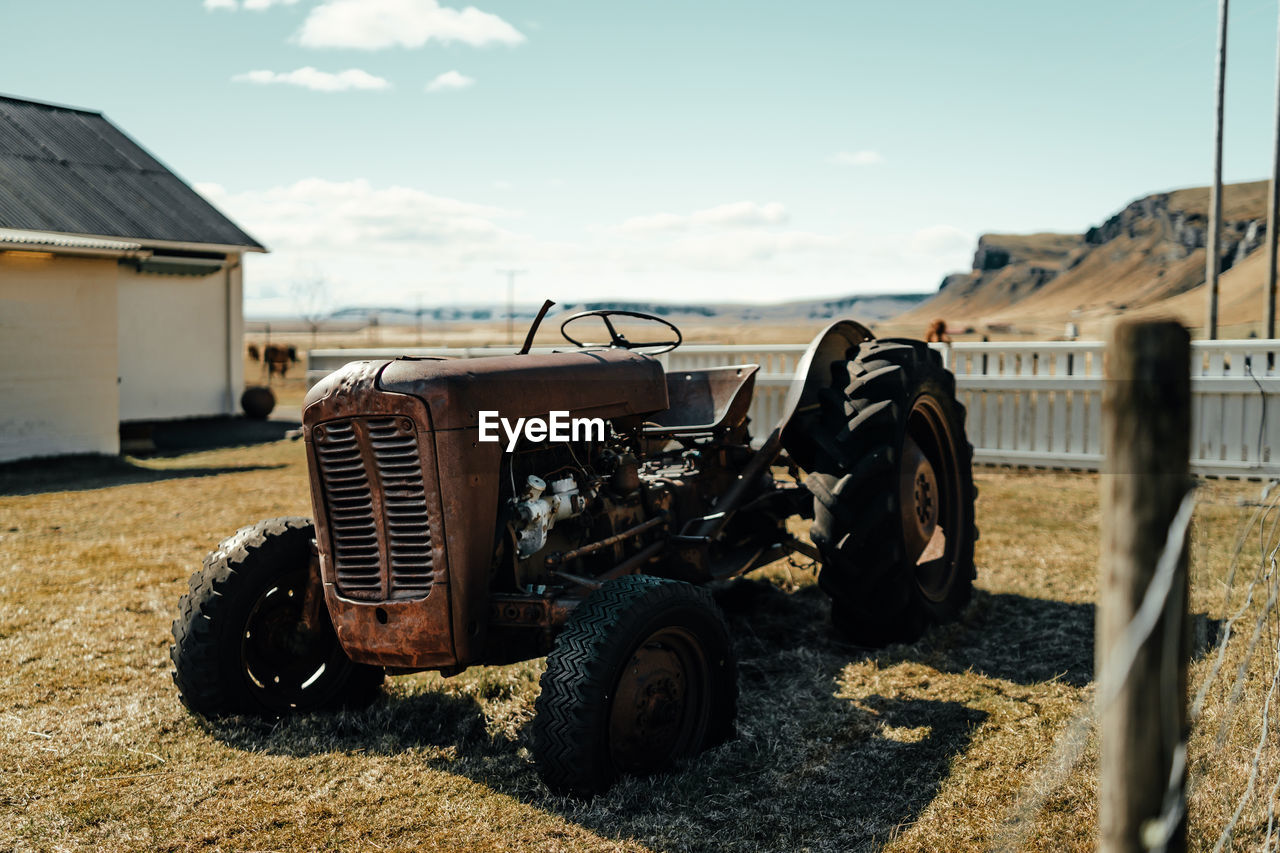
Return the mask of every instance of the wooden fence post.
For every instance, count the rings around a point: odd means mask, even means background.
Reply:
[[[1127,321],[1115,325],[1106,353],[1102,436],[1107,449],[1101,480],[1101,544],[1095,660],[1098,671],[1101,746],[1099,792],[1100,850],[1106,853],[1144,851],[1143,832],[1164,810],[1171,769],[1184,735],[1186,715],[1187,583],[1185,542],[1161,617],[1139,647],[1126,680],[1108,703],[1108,661],[1142,602],[1167,539],[1171,523],[1189,486],[1190,414],[1190,341],[1188,331],[1174,321]],[[1185,814],[1166,849],[1185,850]]]

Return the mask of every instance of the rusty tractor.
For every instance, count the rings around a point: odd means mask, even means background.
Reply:
[[[185,704],[200,715],[283,715],[367,703],[378,694],[385,675],[503,664],[547,656],[532,728],[532,750],[539,773],[552,790],[586,796],[605,790],[618,775],[655,772],[733,736],[737,701],[736,664],[726,624],[707,587],[797,552],[816,560],[836,628],[863,645],[913,640],[930,624],[955,618],[971,595],[975,525],[971,454],[953,376],[922,341],[876,338],[856,321],[838,321],[816,336],[801,360],[778,421],[752,441],[748,414],[758,368],[754,364],[667,372],[656,355],[679,346],[681,332],[665,319],[631,312],[591,311],[573,315],[560,328],[573,349],[549,354],[528,353],[549,301],[516,355],[462,360],[407,357],[351,363],[313,386],[304,403],[303,424],[314,518],[277,518],[243,528],[221,543],[193,576],[173,628],[174,679]],[[560,413],[597,423],[597,429],[539,434],[529,425]],[[481,419],[495,414],[526,427],[510,440],[486,441]],[[666,329],[657,339],[631,340],[619,327],[649,322]],[[810,543],[791,535],[785,522],[793,516],[811,518]],[[580,341],[582,323],[601,324],[609,339],[597,344]]]

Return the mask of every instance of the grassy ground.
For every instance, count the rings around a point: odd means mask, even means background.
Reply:
[[[169,624],[188,575],[213,543],[242,524],[270,516],[309,513],[302,447],[288,441],[149,461],[100,462],[0,471],[0,585],[0,850],[308,850],[312,849],[583,850],[981,850],[1003,837],[1021,794],[1091,690],[1098,480],[1089,475],[980,471],[979,591],[961,623],[934,630],[917,644],[870,652],[840,643],[825,627],[827,607],[809,572],[778,563],[720,592],[741,660],[739,737],[670,775],[623,782],[589,804],[548,795],[533,771],[526,737],[541,664],[472,670],[449,680],[426,674],[391,681],[388,698],[367,711],[265,723],[240,719],[209,724],[183,711],[169,678]],[[1223,690],[1215,690],[1193,745],[1192,848],[1209,847],[1242,789],[1259,733],[1256,713],[1227,716]],[[1222,616],[1222,577],[1253,485],[1221,483],[1204,487],[1197,525],[1193,612]],[[1079,765],[1046,800],[1023,837],[1029,850],[1084,850],[1094,848],[1096,747],[1091,740]],[[1247,809],[1237,849],[1255,847],[1265,831],[1265,813]],[[1256,664],[1246,682],[1245,705],[1258,710],[1269,670]],[[1259,786],[1276,778],[1278,749],[1270,751]],[[1222,718],[1228,721],[1223,749],[1214,741]]]

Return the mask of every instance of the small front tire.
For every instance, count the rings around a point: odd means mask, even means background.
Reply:
[[[552,791],[586,797],[605,791],[620,774],[643,775],[659,771],[732,737],[737,698],[736,663],[723,617],[707,591],[682,582],[637,575],[607,582],[576,608],[548,657],[533,725],[533,751],[539,773]]]
[[[342,650],[322,601],[311,630],[303,626],[302,614],[310,572],[313,524],[306,518],[287,517],[268,520],[243,528],[224,540],[190,579],[188,593],[181,598],[178,618],[173,622],[170,655],[174,667],[173,680],[186,707],[206,717],[247,714],[271,717],[343,706],[364,706],[378,696],[384,677],[383,668],[353,663]]]

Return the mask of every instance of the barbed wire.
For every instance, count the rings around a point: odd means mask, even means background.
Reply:
[[[1269,681],[1259,712],[1259,734],[1249,763],[1246,783],[1213,846],[1214,853],[1230,848],[1240,822],[1254,798],[1266,764],[1280,754],[1274,747],[1276,706],[1280,701],[1280,574],[1277,564],[1280,548],[1280,481],[1268,482],[1247,521],[1238,529],[1223,585],[1222,621],[1211,653],[1212,661],[1196,689],[1180,742],[1175,748],[1160,815],[1142,827],[1142,843],[1149,850],[1164,852],[1187,813],[1187,803],[1202,780],[1187,774],[1189,739],[1204,714],[1212,688],[1222,674],[1230,649],[1246,636],[1236,626],[1251,627],[1222,708],[1212,751],[1224,750],[1231,725],[1245,705],[1246,686],[1263,636],[1274,653],[1268,657]],[[1018,849],[1023,846],[1046,799],[1065,783],[1082,756],[1097,720],[1122,691],[1142,648],[1151,638],[1172,595],[1182,597],[1184,589],[1175,589],[1176,568],[1185,551],[1195,503],[1193,490],[1188,492],[1178,506],[1153,576],[1134,615],[1107,656],[1093,700],[1086,699],[1056,739],[1051,753],[1015,799],[1015,804],[997,834],[991,849]],[[1178,673],[1178,658],[1185,653],[1181,620],[1165,620],[1160,686],[1161,712],[1168,726],[1184,696]],[[1280,772],[1278,768],[1273,782],[1267,787],[1266,832],[1260,850],[1280,852]],[[1242,557],[1257,531],[1259,561],[1245,581],[1242,571]],[[1232,602],[1243,586],[1243,599],[1232,610]],[[1186,603],[1172,602],[1184,610]]]
[[[1101,672],[1103,677],[1093,701],[1085,701],[1056,740],[1050,757],[1017,796],[1014,808],[998,833],[992,849],[1015,850],[1023,846],[1036,815],[1049,795],[1063,784],[1082,756],[1091,730],[1099,717],[1118,696],[1141,649],[1158,623],[1177,576],[1177,568],[1185,552],[1187,535],[1195,506],[1195,492],[1190,488],[1182,499],[1172,521],[1154,573],[1137,611],[1113,647]],[[1183,775],[1180,770],[1171,776],[1162,827],[1171,820],[1175,828],[1185,806],[1181,782]],[[1173,832],[1169,830],[1163,834],[1162,848]],[[1185,764],[1185,740],[1179,750]]]
[[[1079,709],[1056,739],[1049,758],[1042,764],[1031,780],[1022,787],[1015,798],[1015,804],[996,835],[990,849],[1001,851],[1023,850],[1034,826],[1034,820],[1049,796],[1066,782],[1082,756],[1095,721],[1093,701],[1084,701]]]
[[[1235,622],[1245,614],[1253,603],[1260,584],[1265,584],[1266,597],[1255,618],[1252,631],[1233,680],[1215,741],[1215,750],[1221,751],[1226,743],[1229,728],[1242,703],[1254,656],[1265,632],[1274,652],[1268,660],[1271,673],[1261,712],[1258,741],[1250,762],[1245,788],[1236,801],[1234,810],[1218,837],[1213,849],[1217,853],[1232,844],[1237,826],[1254,796],[1265,758],[1274,715],[1273,707],[1280,684],[1280,646],[1276,644],[1277,604],[1280,599],[1280,574],[1277,570],[1277,555],[1280,551],[1280,511],[1280,491],[1276,491],[1277,482],[1272,482],[1264,489],[1256,510],[1245,529],[1238,538],[1229,579],[1233,579],[1236,562],[1254,528],[1258,530],[1259,559],[1257,568],[1250,579],[1244,601],[1224,626],[1214,663],[1197,692],[1190,719],[1194,725],[1202,712],[1210,687],[1221,671]],[[1267,806],[1267,832],[1261,850],[1272,850],[1276,820],[1276,792],[1280,790],[1280,773],[1277,774]],[[1232,588],[1228,581],[1225,604],[1229,602]]]

